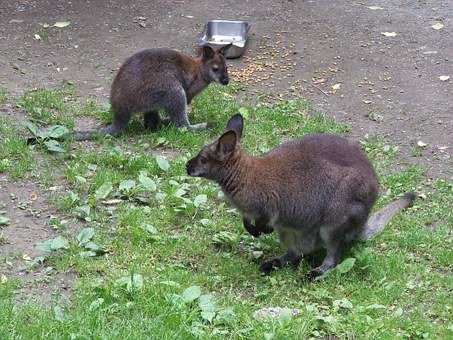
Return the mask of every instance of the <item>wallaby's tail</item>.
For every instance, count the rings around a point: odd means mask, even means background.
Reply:
[[[76,141],[80,141],[89,140],[93,139],[96,132],[94,131],[77,131],[79,132],[75,132],[73,138]]]
[[[121,131],[112,124],[98,130],[90,131],[79,131],[74,133],[73,139],[77,141],[91,140],[95,138],[95,136],[103,136],[109,134],[113,136],[116,136]]]
[[[359,236],[359,239],[364,240],[370,239],[384,229],[384,228],[391,218],[399,212],[412,204],[416,197],[415,193],[411,192],[407,192],[403,197],[392,202],[387,205],[372,215],[368,220],[366,224],[365,228]]]

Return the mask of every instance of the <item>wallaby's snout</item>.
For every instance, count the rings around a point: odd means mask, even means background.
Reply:
[[[221,78],[220,78],[219,82],[223,85],[228,85],[229,81],[229,79],[228,74],[226,74]]]
[[[188,175],[193,177],[197,177],[197,164],[196,166],[197,161],[197,157],[196,157],[194,158],[193,158],[186,163],[186,170]]]

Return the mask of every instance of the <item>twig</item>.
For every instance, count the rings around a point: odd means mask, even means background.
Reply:
[[[313,85],[313,87],[321,92],[326,96],[328,96],[328,93],[327,93],[320,88],[313,84],[309,83],[312,87]]]

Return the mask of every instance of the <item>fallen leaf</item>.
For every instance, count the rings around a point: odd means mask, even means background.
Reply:
[[[0,226],[4,226],[9,224],[10,219],[8,217],[0,215]]]
[[[381,34],[387,37],[393,37],[397,36],[397,33],[395,32],[381,32]]]
[[[372,10],[383,10],[384,8],[377,6],[369,6],[368,8]]]
[[[437,22],[431,26],[434,30],[439,30],[443,28],[444,28],[444,24],[440,22]]]
[[[336,93],[336,91],[340,89],[341,85],[341,83],[336,83],[338,84],[334,84],[332,87],[332,92],[335,93]]]
[[[123,200],[119,199],[109,199],[111,200],[106,200],[102,202],[105,205],[115,205],[123,202]]]
[[[38,34],[34,34],[34,39],[37,40],[41,40],[41,36]]]
[[[314,80],[313,83],[314,84],[321,84],[327,81],[326,80],[325,78],[321,78],[321,79]]]
[[[56,22],[53,26],[58,28],[62,28],[66,27],[70,25],[70,22],[69,21],[65,21],[63,22]]]
[[[292,308],[294,309],[278,307],[266,307],[255,311],[253,314],[254,318],[259,320],[269,318],[279,318],[285,315],[294,316],[296,316],[301,313],[299,309]]]
[[[442,81],[448,81],[450,78],[450,76],[439,76],[439,79]]]
[[[429,144],[422,142],[424,141],[418,141],[417,144],[419,147],[425,147]]]
[[[6,276],[2,274],[0,278],[0,283],[4,284],[4,282],[5,284],[8,280]]]
[[[363,103],[368,104],[372,103],[372,101],[367,100],[363,100]]]

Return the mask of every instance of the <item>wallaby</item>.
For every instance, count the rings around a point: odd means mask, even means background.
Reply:
[[[309,275],[310,280],[320,276],[337,265],[352,241],[369,239],[383,229],[387,223],[396,213],[410,205],[416,197],[413,193],[408,193],[388,205],[369,218],[370,212],[378,196],[378,182],[373,167],[358,144],[338,136],[327,134],[314,134],[282,144],[261,157],[254,157],[247,154],[240,145],[243,127],[243,117],[239,113],[230,119],[222,136],[202,149],[197,156],[187,162],[186,166],[188,175],[196,177],[202,177],[219,183],[225,195],[244,217],[244,225],[251,227],[252,232],[268,231],[272,228],[278,232],[281,243],[288,249],[283,256],[262,263],[260,270],[267,275],[274,269],[291,264],[297,267],[303,256],[307,257],[325,247],[326,253],[322,264],[312,269]],[[256,221],[256,229],[251,223],[252,219]]]
[[[134,113],[144,113],[144,122],[145,128],[152,130],[158,129],[162,122],[159,115],[158,110],[162,109],[169,114],[169,120],[179,127],[185,127],[196,130],[206,128],[207,124],[203,123],[191,125],[187,113],[187,106],[192,100],[197,95],[213,81],[226,85],[230,82],[224,55],[231,46],[231,44],[218,49],[214,49],[208,45],[202,47],[200,56],[193,58],[174,50],[161,48],[143,50],[129,57],[120,68],[113,82],[110,95],[111,107],[114,115],[112,124],[98,131],[78,132],[74,135],[74,140],[82,140],[91,139],[96,134],[102,134],[118,135],[123,131]]]

